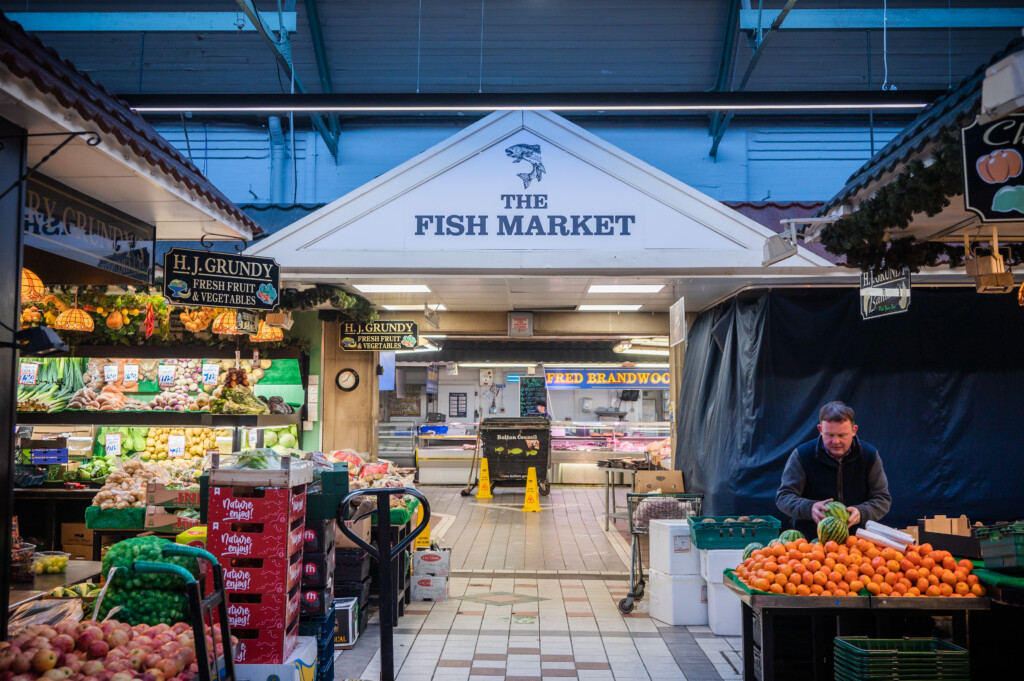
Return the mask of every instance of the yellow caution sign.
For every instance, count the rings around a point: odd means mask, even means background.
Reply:
[[[489,477],[488,458],[481,458],[480,465],[480,471],[478,483],[478,490],[475,498],[480,499],[493,499]]]
[[[539,502],[539,494],[536,469],[531,466],[528,471],[525,499],[524,505],[522,509],[523,512],[539,512],[542,510]]]
[[[414,543],[414,550],[419,549],[429,549],[431,544],[430,534],[431,530],[429,520],[422,533],[415,538]],[[423,515],[423,505],[418,505],[417,517],[415,525],[417,526],[422,521]]]

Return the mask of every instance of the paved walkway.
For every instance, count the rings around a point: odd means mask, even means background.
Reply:
[[[521,513],[523,491],[501,487],[489,503],[461,497],[456,488],[423,487],[435,513],[434,536],[443,535],[442,543],[453,548],[454,573],[450,581],[449,600],[442,603],[412,602],[395,631],[395,669],[400,681],[541,681],[571,679],[602,681],[738,681],[741,677],[740,638],[714,636],[707,627],[672,627],[649,618],[646,597],[630,615],[622,615],[616,605],[628,590],[626,531],[603,532],[603,488],[578,487],[554,488],[541,514]],[[336,657],[336,679],[379,679],[379,632],[375,618],[353,649]]]

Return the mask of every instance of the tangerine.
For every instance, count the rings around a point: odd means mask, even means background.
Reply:
[[[811,593],[814,595],[821,595],[824,590],[824,586],[817,584],[813,584],[810,588]]]
[[[830,569],[835,567],[836,565],[836,561],[834,558],[828,557],[823,562],[824,565]]]
[[[788,578],[784,575],[780,574],[776,574],[774,578],[774,583],[780,585],[784,585],[788,582]]]
[[[784,592],[788,595],[797,595],[797,586],[792,583],[787,583],[784,588]]]
[[[873,545],[864,540],[860,540],[854,535],[850,535],[845,543],[847,547],[851,547],[858,546],[863,553],[864,550],[863,546],[871,546]]]
[[[807,566],[810,571],[815,572],[819,571],[822,567],[822,563],[818,560],[812,559]]]
[[[874,582],[869,582],[866,586],[867,589],[870,595],[878,595],[881,593],[881,589],[880,585]]]
[[[898,561],[894,560],[887,560],[886,565],[887,569],[892,572],[898,572],[900,569],[900,565]]]
[[[921,576],[919,570],[911,568],[913,569],[905,571],[905,577],[912,582],[916,582]]]
[[[797,544],[797,550],[803,554],[810,552],[811,548],[809,543],[805,541],[802,541]]]
[[[802,583],[802,576],[796,573],[794,573],[789,576],[789,584],[794,585],[798,585]]]
[[[794,560],[798,560],[803,557],[803,553],[795,548],[788,550],[788,555],[790,559]]]
[[[895,588],[891,585],[887,584],[883,584],[878,586],[882,595],[886,596],[894,594]],[[896,595],[900,595],[898,592]]]
[[[916,587],[920,593],[926,591],[930,584],[927,578],[922,578],[918,579],[916,583]]]
[[[903,558],[900,562],[900,570],[905,572],[910,570],[914,568],[914,564],[907,558]]]
[[[793,572],[800,574],[805,574],[808,570],[806,564],[798,563],[792,566]]]
[[[830,580],[825,585],[827,591],[834,593],[835,591],[838,587],[836,583]]]
[[[870,565],[871,564],[866,562],[861,564],[859,569],[861,574],[870,577],[875,574],[875,568]]]
[[[929,575],[927,579],[930,585],[938,585],[941,581],[939,575],[933,574]]]
[[[930,555],[923,558],[921,563],[923,567],[930,569],[936,566],[936,562]]]
[[[784,575],[788,578],[793,574],[794,570],[792,566],[788,565],[784,565],[779,567],[779,573]]]
[[[874,583],[880,584],[885,583],[885,578],[881,575],[876,573],[876,574],[871,577],[871,581]]]
[[[884,582],[890,585],[895,585],[898,581],[898,573],[891,572],[884,576]]]
[[[938,586],[933,584],[928,587],[925,593],[926,596],[931,597],[937,597],[941,596],[941,590]]]
[[[946,569],[941,576],[941,581],[947,585],[951,585],[955,584],[959,581],[962,581],[961,576],[966,578],[966,575],[958,575],[952,571],[948,569]]]
[[[786,549],[782,543],[771,545],[771,553],[773,556],[780,557],[786,554]]]
[[[838,552],[839,547],[837,543],[832,540],[828,540],[824,546],[824,550],[829,554]]]
[[[972,561],[965,559],[961,559],[958,564],[958,567],[962,569],[968,573],[974,568]]]
[[[946,597],[952,596],[954,592],[953,586],[947,583],[942,583],[940,587],[941,596]]]
[[[979,597],[983,596],[987,593],[985,587],[980,584],[975,584],[970,587],[971,595]]]
[[[968,572],[962,568],[958,567],[954,572],[955,577],[957,582],[967,582]]]
[[[957,561],[950,556],[944,556],[942,559],[942,565],[945,569],[950,570],[955,570],[958,566]]]
[[[849,585],[851,593],[858,593],[865,588],[864,583],[859,580],[853,580]]]
[[[954,591],[956,595],[965,595],[971,591],[971,588],[969,584],[965,582],[959,582],[954,586]]]
[[[827,574],[823,571],[815,571],[813,574],[813,580],[816,585],[824,586],[828,582]]]
[[[925,543],[920,545],[918,549],[918,553],[923,556],[932,553],[933,547],[929,543]]]
[[[769,591],[769,584],[767,579],[763,578],[756,578],[753,583],[754,588],[760,591]]]
[[[833,595],[833,592],[829,589],[825,589],[818,595],[825,597],[829,597]]]
[[[805,584],[800,584],[802,585],[797,586],[797,595],[806,596],[811,595],[811,590],[809,586]]]
[[[902,595],[907,593],[908,587],[904,584],[898,581],[892,588],[893,592]]]
[[[917,552],[911,551],[906,554],[906,559],[915,565],[920,565],[922,559],[921,555]]]
[[[783,587],[779,584],[775,583],[770,586],[769,591],[772,593],[780,594],[784,593]]]
[[[979,583],[980,581],[976,574],[968,574],[966,581],[968,585],[972,586]]]
[[[801,576],[801,580],[804,585],[810,585],[814,584],[814,573],[808,572],[804,572]]]

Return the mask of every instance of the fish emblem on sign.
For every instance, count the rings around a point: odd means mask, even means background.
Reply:
[[[529,188],[532,181],[541,181],[543,175],[547,172],[543,164],[540,145],[516,144],[505,149],[505,152],[508,157],[513,159],[514,164],[523,161],[527,162],[532,166],[532,170],[527,173],[517,173],[517,175],[523,182],[524,189]]]

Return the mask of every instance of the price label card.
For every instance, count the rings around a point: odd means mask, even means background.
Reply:
[[[124,380],[126,383],[133,382],[138,382],[139,378],[139,364],[124,364]]]
[[[172,365],[160,364],[158,368],[158,385],[162,388],[168,388],[173,386],[174,384],[176,372],[176,366]]]
[[[20,364],[19,381],[19,385],[36,385],[37,381],[39,364],[35,363],[31,363],[25,362]]]
[[[108,383],[117,382],[119,375],[119,367],[115,364],[107,364],[103,366],[104,381]]]
[[[183,457],[185,452],[185,441],[186,439],[184,435],[170,435],[168,438],[168,457],[172,458],[177,457]]]
[[[253,361],[252,359],[254,369],[259,368],[260,358],[259,352],[256,348],[253,351]]]
[[[240,350],[236,350],[234,359],[235,361],[235,368],[239,368],[240,366]]]
[[[121,433],[107,433],[105,436],[105,454],[107,457],[114,456],[120,456],[122,452],[122,437]]]
[[[216,385],[220,370],[219,364],[208,364],[204,363],[202,366],[202,383],[207,386]]]
[[[247,435],[248,447],[253,448],[258,447],[258,431],[256,428],[247,429]]]

